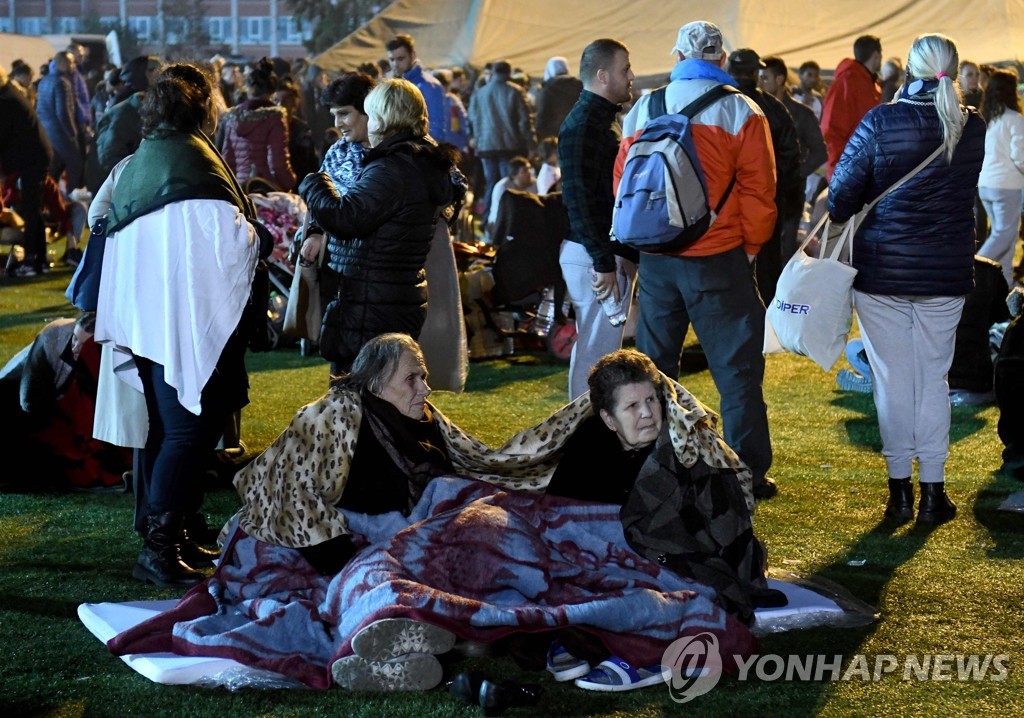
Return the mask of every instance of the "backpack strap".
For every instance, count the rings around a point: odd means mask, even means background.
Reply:
[[[721,84],[709,90],[682,109],[680,113],[691,119],[720,99],[731,94],[741,94],[739,90],[729,85]],[[736,178],[734,174],[725,191],[714,209],[715,215],[719,214],[724,206],[736,182]]]
[[[663,86],[651,92],[648,107],[648,119],[652,119],[667,114],[666,98],[666,90],[667,86]]]

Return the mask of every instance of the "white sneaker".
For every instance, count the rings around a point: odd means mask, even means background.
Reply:
[[[443,675],[442,666],[435,656],[427,654],[411,654],[384,661],[373,661],[354,655],[335,661],[331,669],[335,683],[340,687],[355,691],[421,691],[433,689],[441,682]]]
[[[355,654],[370,661],[386,661],[403,655],[420,653],[424,654],[439,655],[450,651],[455,644],[456,638],[454,633],[435,625],[407,618],[390,618],[376,621],[368,625],[356,633],[352,640],[352,648]]]

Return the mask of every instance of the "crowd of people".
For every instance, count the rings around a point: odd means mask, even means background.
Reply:
[[[223,63],[169,63],[147,55],[106,71],[92,88],[81,70],[81,47],[58,53],[36,84],[20,65],[0,70],[0,154],[9,215],[21,217],[25,260],[9,274],[26,278],[48,270],[45,224],[59,215],[50,205],[87,205],[89,221],[105,220],[105,253],[96,313],[25,356],[48,359],[47,394],[71,376],[88,376],[100,400],[94,436],[137,451],[133,470],[141,551],[131,573],[141,581],[190,590],[177,609],[114,640],[118,654],[171,645],[284,671],[315,687],[385,690],[426,689],[440,682],[439,655],[459,640],[485,641],[546,628],[542,659],[553,676],[593,690],[631,690],[664,680],[661,650],[690,627],[696,605],[667,596],[709,594],[707,625],[740,656],[751,653],[754,610],[786,602],[766,585],[767,556],[752,527],[754,501],[774,497],[773,450],[763,389],[765,308],[815,206],[826,206],[836,230],[884,194],[858,226],[853,245],[854,298],[888,479],[887,519],[940,525],[958,510],[944,490],[950,426],[949,376],[986,375],[978,386],[992,388],[992,359],[974,346],[997,316],[970,310],[977,262],[996,261],[1005,284],[984,290],[988,308],[1012,285],[1024,183],[1024,135],[1016,74],[963,60],[949,37],[929,33],[914,40],[906,62],[884,61],[879,37],[860,36],[825,90],[815,61],[791,71],[787,59],[728,45],[716,24],[695,20],[680,27],[670,51],[676,61],[663,94],[638,94],[627,45],[607,37],[584,48],[575,77],[566,58],[553,55],[539,84],[499,58],[474,77],[461,68],[424,68],[410,35],[389,40],[384,58],[333,77],[314,65],[265,57],[245,68]],[[560,193],[568,220],[558,259],[578,333],[568,369],[567,407],[492,451],[433,408],[421,339],[430,299],[427,254],[460,212],[472,215],[485,242],[507,194]],[[331,388],[235,477],[243,505],[213,549],[202,516],[204,467],[234,413],[248,402],[247,352],[258,263],[273,247],[249,194],[297,192],[308,209],[296,261],[317,268],[324,316],[319,352],[330,364]],[[733,88],[692,117],[691,127],[715,220],[696,242],[665,253],[640,253],[609,237],[625,156],[652,118],[678,112],[722,84]],[[282,636],[254,631],[260,649],[241,650],[233,630],[262,618],[249,599],[272,596],[322,623],[323,643],[295,664],[277,660]],[[627,605],[634,589],[677,607],[661,625],[640,625],[627,616],[565,611],[583,595],[610,590]],[[712,414],[677,382],[684,341],[694,329],[721,400],[722,432]],[[559,531],[580,542],[594,528],[600,522],[606,557],[600,571],[573,570]],[[479,550],[491,526],[533,516],[535,543]],[[381,568],[378,551],[408,558],[375,587],[396,592],[379,606],[355,577]],[[510,558],[565,572],[542,588],[530,572],[494,574]],[[501,614],[499,593],[510,585],[531,598]],[[27,390],[28,363],[15,372],[23,412],[36,412]],[[637,316],[636,349],[623,349],[624,316]],[[281,564],[297,570],[285,597],[272,577]],[[80,237],[83,224],[66,209],[61,231]],[[463,620],[466,602],[484,608],[471,626]],[[615,590],[600,580],[601,570],[621,577]],[[590,504],[614,506],[610,520]],[[126,458],[108,458],[115,476]],[[601,641],[580,641],[580,626]],[[307,636],[301,618],[288,629]]]

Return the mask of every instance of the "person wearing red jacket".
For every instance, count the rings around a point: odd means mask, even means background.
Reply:
[[[865,114],[881,102],[881,88],[876,77],[882,62],[882,51],[880,39],[872,35],[863,35],[854,42],[854,57],[843,60],[836,69],[833,81],[824,99],[821,120],[821,127],[828,155],[826,168],[829,181],[849,139]]]
[[[756,104],[738,91],[721,98],[692,118],[692,135],[705,174],[710,205],[715,208],[728,190],[729,195],[708,231],[693,244],[673,254],[640,254],[639,317],[636,339],[637,349],[649,356],[661,372],[673,378],[679,376],[681,350],[691,322],[702,346],[720,396],[725,440],[752,470],[754,497],[769,498],[777,492],[773,481],[765,475],[773,461],[762,383],[765,364],[762,352],[765,308],[757,291],[750,264],[772,235],[776,220],[776,167],[767,120]],[[721,68],[725,61],[721,30],[710,22],[698,21],[682,26],[672,52],[678,59],[665,93],[666,111],[676,113],[712,88],[724,84],[735,87],[736,81]],[[649,119],[649,96],[641,97],[623,120],[621,144],[614,169],[616,187],[629,149]]]
[[[290,141],[287,110],[274,104],[271,97],[278,87],[278,79],[268,58],[263,58],[254,64],[246,79],[246,85],[249,95],[248,99],[237,105],[225,115],[222,139],[220,148],[226,162],[244,186],[251,180],[259,179],[268,182],[280,191],[289,191],[296,186],[296,176],[291,163],[289,147]]]

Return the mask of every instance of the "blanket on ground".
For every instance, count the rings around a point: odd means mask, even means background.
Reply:
[[[756,645],[748,629],[714,603],[714,592],[632,552],[623,535],[617,507],[501,489],[490,484],[454,477],[435,478],[409,516],[346,514],[350,531],[367,544],[337,577],[320,577],[296,550],[255,540],[234,526],[224,559],[211,580],[190,590],[177,607],[113,638],[107,645],[115,655],[164,651],[186,655],[222,657],[287,675],[319,690],[330,687],[330,665],[351,652],[351,639],[361,628],[383,618],[406,617],[438,624],[469,640],[491,641],[516,631],[540,632],[574,625],[596,634],[613,653],[640,664],[659,663],[667,644],[679,637],[708,631],[717,637],[723,656],[749,656]]]

